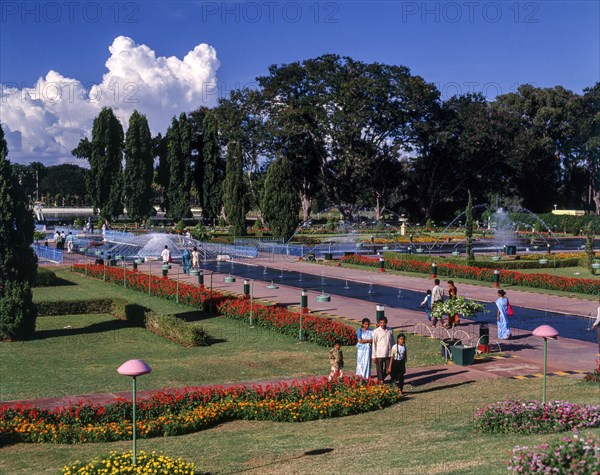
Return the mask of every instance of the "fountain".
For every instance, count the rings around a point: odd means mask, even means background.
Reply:
[[[326,285],[325,280],[324,270],[322,270],[321,273],[321,285],[324,286]]]
[[[301,271],[300,270],[299,275],[298,282],[303,282],[303,275]]]
[[[348,277],[346,273],[345,275],[345,284],[344,289],[348,290],[349,288],[350,290],[350,286],[348,284]]]
[[[263,275],[267,275],[268,273],[266,264],[263,269]]]
[[[369,276],[369,281],[368,294],[373,294],[373,287],[372,276]]]

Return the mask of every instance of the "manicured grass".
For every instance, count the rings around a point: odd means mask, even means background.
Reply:
[[[144,359],[155,370],[140,380],[140,390],[280,378],[289,378],[328,374],[328,348],[298,340],[260,328],[251,328],[244,323],[217,317],[208,317],[192,308],[107,284],[66,271],[58,271],[59,277],[72,285],[34,289],[34,301],[111,297],[120,297],[151,308],[158,312],[178,315],[191,321],[198,321],[213,339],[208,347],[185,348],[151,333],[144,328],[134,327],[109,315],[73,315],[37,318],[37,339],[24,342],[0,343],[0,371],[2,378],[0,389],[0,400],[11,400],[129,390],[129,383],[115,372],[121,363],[134,358]],[[409,336],[410,357],[409,366],[415,367],[441,363],[438,342],[425,338]],[[344,350],[346,368],[351,372],[356,366],[356,350],[347,346]]]
[[[224,474],[241,472],[275,474],[285,473],[452,474],[505,474],[510,450],[516,445],[533,445],[560,440],[565,434],[539,435],[492,435],[471,432],[470,420],[475,409],[489,403],[508,398],[534,399],[540,397],[541,380],[509,380],[500,378],[469,383],[444,385],[439,383],[408,388],[407,398],[389,409],[342,418],[302,423],[283,423],[240,421],[226,423],[214,428],[186,436],[138,440],[138,449],[162,451],[171,456],[179,456],[195,462],[198,473]],[[0,449],[0,472],[14,474],[56,474],[62,465],[77,460],[87,460],[112,450],[125,451],[131,449],[131,442],[81,445],[50,445],[18,444]],[[580,403],[598,403],[598,388],[571,378],[555,377],[548,379],[548,397]],[[600,436],[600,428],[589,431]]]

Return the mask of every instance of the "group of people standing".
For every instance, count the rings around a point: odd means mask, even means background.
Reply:
[[[191,252],[186,248],[182,253],[182,261],[183,271],[185,274],[189,274],[190,269],[198,270],[200,266],[200,254],[197,247],[193,247]],[[164,265],[172,262],[172,257],[168,245],[165,245],[163,250],[161,253],[161,257]]]
[[[405,344],[406,338],[404,334],[400,334],[394,340],[393,330],[387,326],[387,319],[384,315],[379,321],[375,330],[370,329],[371,322],[368,318],[364,318],[361,323],[361,327],[357,331],[357,360],[356,375],[365,379],[371,378],[371,364],[375,364],[377,380],[382,382],[388,374],[402,392],[404,385],[404,376],[406,371],[407,353]]]
[[[73,252],[74,242],[74,237],[71,231],[67,234],[63,231],[56,230],[54,236],[55,246],[57,250],[64,250],[66,245],[67,251],[69,254]]]
[[[432,326],[437,326],[438,320],[443,327],[444,323],[443,318],[433,316],[433,321],[431,313],[435,306],[441,304],[444,300],[444,291],[440,284],[440,280],[436,278],[434,281],[434,286],[431,290],[427,290],[424,300],[420,303],[421,307],[424,307],[429,321],[432,321]],[[448,280],[448,298],[452,299],[456,298],[458,292],[457,288],[452,280]],[[458,313],[453,315],[448,315],[448,318],[446,328],[451,328],[456,325],[460,324]]]

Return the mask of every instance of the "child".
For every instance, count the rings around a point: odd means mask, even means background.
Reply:
[[[343,378],[344,374],[343,369],[344,363],[343,358],[343,354],[341,348],[341,343],[339,340],[335,340],[333,348],[329,352],[329,360],[331,367],[331,372],[328,379],[331,381],[338,378]]]
[[[423,301],[421,302],[420,307],[425,307],[426,314],[429,321],[431,320],[431,291],[429,288],[426,292],[426,295]]]
[[[399,334],[397,340],[397,344],[392,347],[392,354],[388,369],[388,373],[391,374],[392,381],[394,381],[402,394],[404,383],[404,375],[406,371],[407,352],[405,345],[405,334]]]

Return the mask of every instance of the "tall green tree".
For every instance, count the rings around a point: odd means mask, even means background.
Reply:
[[[208,111],[205,116],[203,126],[204,133],[203,136],[204,141],[202,150],[203,164],[202,201],[203,215],[208,222],[214,224],[221,212],[223,204],[223,188],[222,184],[225,176],[225,160],[223,159],[222,148],[219,141],[218,124],[216,117],[212,111]]]
[[[191,128],[188,120],[186,114],[182,113],[179,117],[179,119],[173,118],[172,123],[168,130],[166,135],[167,151],[167,160],[169,167],[169,182],[167,190],[168,204],[166,211],[166,215],[177,221],[191,216],[190,203],[191,179]]]
[[[229,144],[227,148],[226,171],[225,179],[223,185],[223,198],[225,211],[228,222],[234,235],[245,235],[246,231],[245,220],[247,212],[247,200],[243,172],[243,160],[241,148],[241,144],[237,141]]]
[[[168,150],[166,137],[163,137],[160,133],[155,137],[153,139],[153,155],[158,163],[154,173],[154,180],[153,187],[158,202],[162,211],[168,210],[168,201],[167,190],[169,185],[170,177],[169,165],[167,160]]]
[[[37,271],[37,260],[29,246],[33,241],[33,216],[28,206],[28,201],[23,189],[18,182],[18,177],[14,174],[10,163],[7,157],[8,150],[2,127],[0,126],[0,309],[0,340],[18,340],[30,338],[35,330],[36,310],[32,300],[31,286]]]
[[[88,160],[90,167],[87,184],[93,208],[105,219],[110,220],[123,212],[122,193],[123,178],[122,173],[123,143],[124,135],[122,126],[111,109],[105,107],[94,120],[93,125],[91,142],[86,138],[81,140],[77,148],[72,151],[72,155]]]
[[[265,219],[274,236],[283,238],[286,242],[293,234],[298,225],[298,215],[300,208],[300,199],[297,187],[297,182],[293,172],[293,168],[291,163],[285,156],[272,162],[268,169],[262,196],[262,207]]]
[[[196,204],[204,208],[203,197],[204,199],[204,178],[205,168],[203,152],[205,138],[204,121],[210,109],[203,106],[189,113],[188,117],[191,129],[191,171],[193,190],[193,194],[192,198]]]
[[[153,147],[152,138],[146,116],[134,111],[129,120],[129,125],[125,140],[124,154],[125,158],[125,164],[123,189],[124,193],[124,203],[129,218],[136,221],[144,220],[151,215],[153,200],[152,184],[154,167],[153,166]]]

